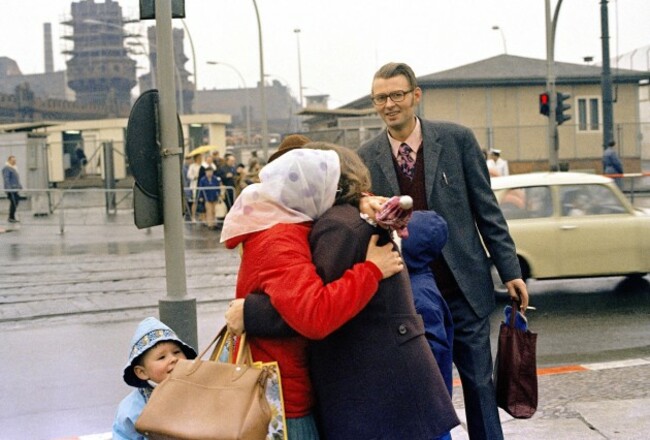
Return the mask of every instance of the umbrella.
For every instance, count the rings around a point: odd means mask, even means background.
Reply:
[[[219,149],[219,147],[215,145],[205,145],[196,148],[187,154],[187,157],[192,157],[197,155],[201,155],[215,150]]]

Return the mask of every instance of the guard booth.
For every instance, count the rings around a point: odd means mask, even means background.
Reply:
[[[24,132],[13,132],[11,133],[0,133],[0,160],[3,167],[8,157],[12,155],[16,157],[17,162],[16,166],[19,174],[21,183],[25,191],[21,191],[20,196],[26,198],[34,215],[49,215],[50,209],[48,167],[49,159],[48,155],[47,140],[45,136],[41,134]],[[6,194],[3,190],[0,197],[6,200]]]

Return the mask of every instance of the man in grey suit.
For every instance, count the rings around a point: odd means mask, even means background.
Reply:
[[[463,388],[470,439],[498,440],[503,438],[492,379],[489,316],[495,306],[490,267],[494,264],[511,297],[518,300],[522,311],[528,307],[528,295],[517,258],[514,243],[490,185],[490,180],[484,156],[472,132],[459,124],[421,120],[414,115],[422,94],[412,69],[404,63],[389,63],[378,70],[373,79],[371,95],[374,106],[388,128],[361,147],[358,152],[371,172],[373,192],[378,195],[409,194],[414,200],[414,209],[435,211],[448,221],[449,237],[442,256],[433,265],[436,281],[451,310],[454,323],[454,362],[459,372]],[[491,256],[486,255],[482,242]]]

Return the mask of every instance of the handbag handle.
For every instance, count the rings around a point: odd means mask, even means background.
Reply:
[[[227,328],[227,326],[223,326],[219,332],[202,352],[198,355],[197,359],[200,359],[204,357],[211,347],[217,343],[209,359],[212,361],[218,360],[227,346],[230,350],[229,355],[229,362],[232,362],[235,335],[230,332]],[[238,346],[238,351],[236,359],[234,363],[250,365],[252,364],[252,356],[248,342],[246,338],[246,333],[244,333],[239,337]],[[230,347],[228,347],[228,342],[230,342]]]
[[[213,361],[217,360],[221,355],[228,344],[228,342],[234,340],[235,336],[230,332],[228,331],[227,326],[223,326],[218,333],[212,340],[204,350],[198,355],[196,359],[202,359],[214,344],[218,342],[214,350],[209,359]],[[242,335],[241,341],[244,342],[244,335]]]
[[[511,311],[508,324],[510,328],[514,329],[515,325],[516,314],[518,313],[519,309],[518,302],[514,299],[512,299],[511,304]]]

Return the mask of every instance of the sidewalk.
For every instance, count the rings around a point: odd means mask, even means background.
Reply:
[[[530,419],[514,419],[500,409],[500,413],[505,439],[510,440],[602,440],[606,439],[635,440],[647,440],[650,427],[650,397],[648,387],[650,380],[650,359],[639,359],[625,362],[577,365],[543,369],[539,370],[539,405],[537,413]],[[464,409],[462,403],[462,390],[455,384],[454,391],[454,404],[462,424],[451,431],[453,440],[469,440],[466,429]],[[110,432],[63,438],[55,440],[111,440]]]
[[[538,370],[539,402],[537,413],[530,419],[514,419],[500,409],[500,413],[505,439],[510,440],[594,440],[601,439],[639,440],[647,439],[650,424],[650,359],[634,359],[629,361],[594,364],[576,365],[542,369]],[[464,440],[469,439],[464,425],[464,412],[458,411],[463,424],[452,431],[453,440]],[[454,403],[457,410],[462,409],[462,390],[458,387],[454,387]]]

